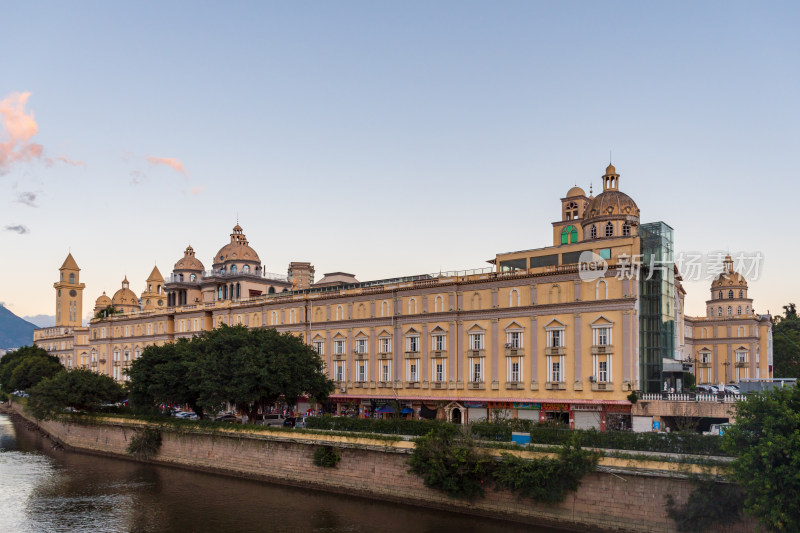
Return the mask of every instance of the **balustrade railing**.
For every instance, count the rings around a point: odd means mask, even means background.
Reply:
[[[688,402],[715,402],[734,403],[740,399],[744,399],[743,395],[725,394],[697,393],[645,393],[640,395],[639,399],[643,401],[665,401]]]

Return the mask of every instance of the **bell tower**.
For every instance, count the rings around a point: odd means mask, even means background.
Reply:
[[[85,284],[80,283],[79,278],[80,269],[70,253],[60,268],[60,280],[53,285],[56,290],[56,326],[67,326],[80,327],[82,324],[82,297]]]

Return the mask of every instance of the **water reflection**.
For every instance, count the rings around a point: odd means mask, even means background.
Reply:
[[[370,500],[361,498],[277,485],[53,449],[47,440],[0,414],[0,531],[37,532],[41,531],[110,532],[263,532],[397,532],[446,533],[497,532],[512,533],[533,530],[527,526]],[[541,533],[555,530],[535,528]]]

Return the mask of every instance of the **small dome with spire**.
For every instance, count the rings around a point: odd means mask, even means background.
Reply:
[[[176,262],[173,268],[173,271],[178,272],[185,272],[187,271],[197,273],[204,271],[204,266],[200,260],[195,257],[195,252],[191,246],[187,246],[183,257]]]

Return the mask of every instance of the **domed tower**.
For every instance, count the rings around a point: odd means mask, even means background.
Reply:
[[[619,183],[620,177],[614,166],[610,164],[602,177],[603,183],[603,191],[590,201],[586,209],[582,223],[583,233],[586,239],[597,239],[634,236],[638,234],[639,220],[640,211],[635,202],[626,194],[619,190]]]
[[[112,300],[107,296],[105,290],[101,296],[96,299],[95,306],[93,311],[96,316],[97,313],[106,309],[112,305]]]
[[[711,284],[711,299],[707,301],[707,316],[717,318],[740,318],[744,316],[752,316],[754,312],[752,306],[752,299],[748,298],[748,285],[746,279],[740,274],[734,270],[732,257],[728,254],[723,262],[723,270]]]
[[[139,300],[135,293],[130,289],[127,277],[125,277],[121,285],[121,289],[115,292],[112,298],[112,305],[118,310],[127,313],[140,310]]]
[[[164,308],[166,305],[166,295],[164,285],[164,279],[155,265],[153,270],[146,280],[146,288],[141,296],[142,306],[143,310],[152,310]]]
[[[581,229],[580,222],[584,216],[586,208],[591,199],[587,197],[584,190],[578,186],[574,186],[567,192],[566,197],[561,199],[562,205],[562,220],[553,223],[554,233],[554,246],[576,243],[584,239]]]
[[[171,307],[185,305],[192,305],[201,301],[202,296],[200,283],[204,272],[204,265],[195,255],[194,250],[190,244],[184,251],[184,256],[175,263],[172,274],[165,284],[165,288],[167,295],[167,305]]]
[[[249,243],[243,231],[242,227],[237,224],[230,235],[230,243],[222,247],[216,255],[212,267],[216,271],[218,271],[223,274],[228,273],[260,273],[261,269],[260,259],[254,249],[249,246]]]
[[[59,281],[53,285],[57,292],[56,299],[56,326],[67,326],[80,327],[82,324],[82,296],[85,285],[79,281],[80,269],[70,252],[60,268]]]

